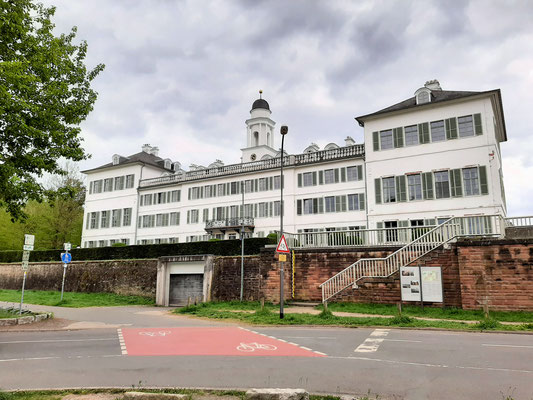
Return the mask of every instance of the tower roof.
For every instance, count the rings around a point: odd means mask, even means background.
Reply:
[[[270,111],[269,105],[267,101],[262,98],[262,90],[259,90],[260,98],[254,101],[254,102],[252,105],[252,110],[257,109],[265,109]]]

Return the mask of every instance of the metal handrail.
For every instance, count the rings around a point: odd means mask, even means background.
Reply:
[[[322,289],[322,302],[326,301],[350,285],[355,286],[360,279],[368,277],[387,277],[398,271],[401,266],[406,266],[417,260],[442,245],[461,236],[501,236],[503,232],[503,218],[499,215],[490,215],[486,216],[453,217],[441,224],[384,258],[370,258],[360,259],[318,286]]]

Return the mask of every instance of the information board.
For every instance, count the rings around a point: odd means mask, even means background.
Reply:
[[[400,267],[400,273],[401,293],[402,301],[421,301],[421,294],[422,294],[424,302],[443,302],[442,281],[441,267],[416,267]],[[419,276],[421,271],[422,277]]]

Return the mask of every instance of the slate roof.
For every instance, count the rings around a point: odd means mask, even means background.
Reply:
[[[447,101],[483,94],[496,93],[499,95],[499,89],[493,90],[480,92],[468,91],[458,91],[436,90],[431,90],[431,102],[417,105],[415,96],[401,102],[388,107],[373,113],[357,117],[356,118],[360,126],[364,126],[364,119],[374,116],[391,112],[426,106]]]
[[[83,171],[83,173],[91,172],[112,167],[121,166],[131,164],[139,163],[156,167],[165,170],[164,165],[164,160],[157,156],[141,151],[141,152],[131,155],[127,157],[119,156],[119,162],[116,166],[111,162],[95,168]]]

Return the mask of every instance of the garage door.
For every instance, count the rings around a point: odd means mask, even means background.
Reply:
[[[174,305],[183,306],[187,305],[188,298],[190,297],[193,303],[196,297],[200,301],[202,300],[203,292],[203,274],[170,274],[170,283],[169,304]]]

